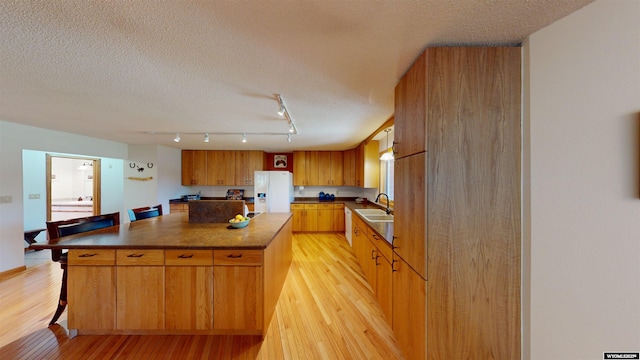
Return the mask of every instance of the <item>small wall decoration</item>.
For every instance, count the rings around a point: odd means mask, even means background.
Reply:
[[[274,167],[277,168],[287,168],[287,155],[274,155]]]

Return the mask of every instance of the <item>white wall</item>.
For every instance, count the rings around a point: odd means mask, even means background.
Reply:
[[[525,153],[525,174],[524,295],[530,294],[530,299],[524,299],[524,359],[601,359],[604,351],[640,351],[640,0],[599,0],[530,36],[525,51],[525,96],[527,80],[529,97],[525,99]]]
[[[123,222],[128,218],[125,211],[128,207],[123,195],[134,193],[129,188],[134,182],[124,180],[129,158],[129,146],[125,144],[39,128],[32,127],[0,120],[0,197],[11,197],[11,203],[0,203],[0,272],[19,268],[24,265],[24,246],[23,229],[43,227],[46,217],[45,152],[77,155],[101,158],[102,194],[102,212],[120,211]],[[154,179],[164,177],[147,188],[139,189],[143,195],[130,200],[144,204],[156,204],[163,201],[168,209],[168,199],[178,197],[183,192],[180,183],[180,150],[153,146],[151,149],[132,145],[132,155],[146,159],[148,155],[155,156],[154,168],[157,174]],[[41,194],[40,199],[28,200],[29,193]],[[137,181],[135,186],[141,186]]]

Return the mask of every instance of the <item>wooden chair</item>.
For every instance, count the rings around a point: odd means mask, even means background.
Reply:
[[[129,211],[130,220],[133,221],[160,216],[162,215],[162,204],[157,205],[152,207],[146,207],[131,209]],[[133,213],[133,218],[132,216]]]
[[[114,213],[73,219],[47,222],[47,228],[49,241],[55,240],[61,237],[81,233],[100,229],[120,224],[119,212]],[[51,250],[52,254],[52,261],[59,262],[63,272],[62,283],[58,306],[49,326],[54,325],[65,309],[67,302],[67,253],[60,250]]]

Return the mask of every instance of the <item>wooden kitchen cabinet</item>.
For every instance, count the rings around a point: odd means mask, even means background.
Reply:
[[[355,149],[356,171],[355,170],[356,177],[356,186],[366,188],[379,188],[379,143],[377,140],[373,140],[368,143],[363,142]]]
[[[165,329],[192,330],[209,330],[213,329],[213,306],[214,302],[213,293],[214,281],[213,250],[165,250]]]
[[[521,96],[520,47],[443,47],[426,49],[396,86],[395,138],[396,142],[395,177],[394,266],[393,329],[407,359],[469,358],[472,353],[478,358],[512,359],[521,357],[520,310],[521,195],[520,166],[521,151],[520,100]],[[426,328],[416,325],[416,319],[425,318]]]
[[[333,203],[321,203],[317,205],[317,231],[322,232],[334,232],[334,224]]]
[[[309,185],[330,186],[342,186],[344,182],[343,157],[342,151],[317,151],[318,169],[318,183]]]
[[[293,220],[292,231],[295,232],[314,232],[318,231],[318,204],[291,204],[290,209],[292,213]]]
[[[293,151],[293,181],[295,186],[310,186],[319,184],[319,178],[318,151]]]
[[[189,208],[188,203],[170,203],[170,213],[183,212],[187,212],[188,214]]]
[[[392,277],[393,298],[392,317],[392,325],[393,331],[406,359],[427,359],[427,317],[426,313],[427,303],[427,282],[417,273],[403,260],[394,254],[394,259]],[[447,334],[443,334],[443,330],[434,329],[434,337],[440,336],[447,337]],[[429,359],[439,359],[438,357],[434,357],[429,353]]]
[[[266,159],[266,155],[264,151],[250,150],[244,151],[235,151],[235,176],[234,185],[245,186],[249,186],[254,185],[254,171],[261,171],[265,169]]]
[[[182,150],[182,185],[186,186],[199,185],[207,185],[207,150]]]
[[[356,186],[356,149],[350,149],[343,151],[343,179],[344,177],[343,184],[345,186]]]
[[[392,259],[385,257],[382,248],[386,246],[390,249],[390,245],[377,242],[374,244],[376,251],[376,257],[374,261],[376,272],[376,286],[375,291],[376,297],[389,323],[392,324],[393,314],[393,297],[392,276],[393,272],[392,265]]]
[[[235,185],[235,171],[236,167],[235,160],[235,151],[223,150],[209,150],[207,153],[207,185],[217,186],[226,185]]]
[[[426,96],[428,83],[427,74],[427,52],[424,52],[416,61],[400,80],[395,89],[394,136],[394,150],[396,159],[426,151],[426,125],[427,121],[426,114],[427,98]]]
[[[116,257],[116,329],[121,330],[153,330],[164,329],[165,321],[164,315],[165,307],[165,293],[164,284],[165,280],[164,263],[164,250],[150,250],[136,249],[134,250],[116,250]]]
[[[304,204],[303,229],[302,231],[314,232],[318,231],[318,204]]]
[[[336,232],[342,232],[342,234],[345,230],[345,219],[344,206],[346,206],[342,203],[336,204],[338,203],[334,203],[333,206],[333,231]]]
[[[97,330],[114,329],[116,322],[116,285],[115,262],[115,250],[68,250],[68,288],[67,298],[68,302],[68,328],[73,329],[79,328]]]
[[[394,206],[394,244],[395,252],[414,268],[423,278],[427,279],[426,233],[428,201],[426,191],[426,168],[427,154],[423,152],[416,155],[395,159],[394,164],[395,169],[394,190],[395,197]]]
[[[240,331],[257,331],[263,328],[263,283],[262,250],[214,250],[214,329],[231,332],[235,330]]]

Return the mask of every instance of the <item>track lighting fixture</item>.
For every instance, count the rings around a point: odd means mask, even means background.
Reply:
[[[291,136],[291,134],[288,134],[287,137],[287,141],[290,143],[292,141]]]
[[[243,133],[242,140],[243,143],[246,143],[247,142],[246,133]]]
[[[289,133],[296,134],[298,133],[297,129],[294,124],[290,114],[284,103],[284,101],[281,96],[280,94],[276,94],[276,100],[278,101],[280,108],[278,112],[279,115],[283,117],[288,121],[289,127]]]
[[[208,133],[205,133],[204,137],[204,141],[205,143],[209,143],[210,140],[209,135]]]
[[[176,133],[176,136],[173,141],[177,143],[179,143],[181,139],[180,134],[178,133]]]

